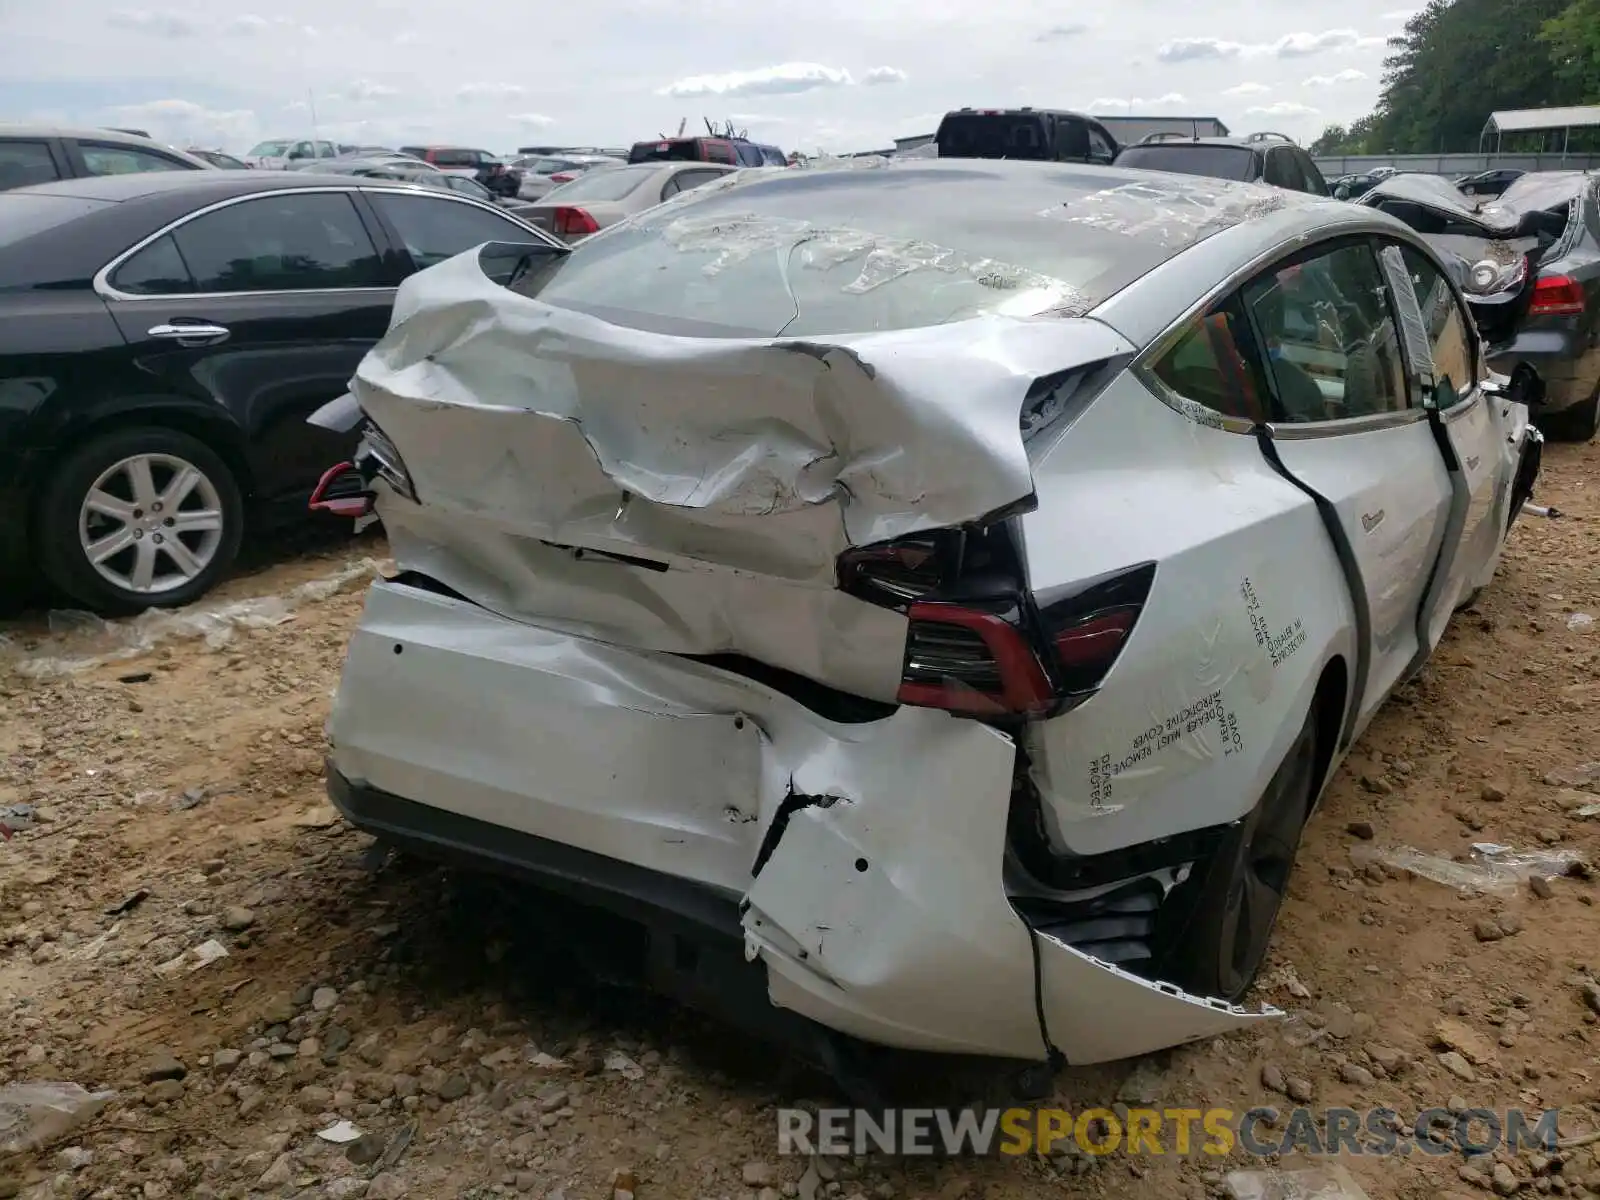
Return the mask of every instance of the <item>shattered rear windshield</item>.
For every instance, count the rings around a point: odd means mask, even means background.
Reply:
[[[994,312],[1022,317],[1081,315],[1191,244],[1240,220],[1282,207],[1295,199],[1279,190],[1178,176],[1128,182],[1128,175],[1104,169],[1060,164],[966,163],[778,173],[740,185],[708,185],[576,246],[574,252],[517,285],[518,291],[625,326],[687,336],[809,336],[927,327]]]
[[[1121,152],[1116,159],[1116,166],[1178,173],[1242,181],[1249,181],[1255,177],[1255,153],[1246,147],[1185,143],[1158,144],[1131,147]]]

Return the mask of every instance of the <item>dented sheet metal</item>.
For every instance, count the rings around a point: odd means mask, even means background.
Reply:
[[[439,809],[702,884],[743,906],[742,923],[753,971],[765,967],[770,1000],[833,1028],[899,1047],[1042,1059],[1046,1051],[1036,1000],[1032,935],[1008,900],[1002,870],[1016,746],[1003,732],[937,710],[905,707],[883,720],[843,724],[824,719],[773,687],[698,662],[610,645],[495,616],[474,604],[394,582],[375,584],[355,634],[330,723],[334,767],[347,779]],[[1040,975],[1050,1039],[1074,1062],[1116,1058],[1246,1025],[1263,1017],[1185,995],[1110,967],[1047,937],[1039,937]]]
[[[1453,183],[1443,177],[1413,173],[1392,176],[1356,200],[1361,205],[1386,209],[1391,202],[1416,205],[1431,210],[1443,218],[1474,227],[1488,237],[1510,237],[1516,232],[1521,218],[1518,214],[1499,206],[1492,200],[1475,199],[1460,192]]]
[[[676,337],[630,329],[512,293],[487,279],[469,254],[417,276],[402,287],[391,332],[363,361],[352,386],[362,408],[399,449],[419,503],[381,487],[378,504],[400,566],[419,569],[499,612],[680,654],[736,650],[871,697],[892,697],[900,666],[881,647],[903,644],[903,620],[834,591],[834,561],[844,549],[977,518],[1029,499],[1034,488],[1020,424],[1024,399],[1035,378],[1134,349],[1103,323],[1078,319],[1019,320],[992,315],[943,327],[810,341]],[[656,570],[620,570],[618,556]],[[799,629],[829,629],[827,638],[795,636]]]

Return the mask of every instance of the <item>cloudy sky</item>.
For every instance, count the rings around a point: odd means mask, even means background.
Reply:
[[[887,146],[893,137],[929,132],[949,107],[1013,105],[1219,116],[1237,132],[1271,128],[1309,141],[1329,121],[1347,121],[1368,112],[1376,95],[1385,43],[1410,14],[1391,0],[1272,0],[1258,8],[1220,0],[1125,0],[1069,4],[1030,0],[498,0],[222,0],[172,7],[131,7],[117,0],[0,0],[0,116],[6,119],[137,126],[173,143],[245,150],[261,137],[310,135],[314,123],[322,135],[370,143],[459,142],[502,152],[532,142],[623,144],[708,118],[731,119],[786,149],[846,151]]]

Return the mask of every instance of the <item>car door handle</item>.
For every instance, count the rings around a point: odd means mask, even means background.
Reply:
[[[147,331],[147,335],[153,338],[169,339],[189,344],[200,345],[218,343],[226,340],[231,334],[228,328],[210,323],[197,322],[180,324],[159,324],[152,327]]]

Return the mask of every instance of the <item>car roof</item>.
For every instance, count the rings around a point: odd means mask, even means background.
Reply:
[[[400,182],[335,173],[310,171],[271,172],[248,170],[212,170],[204,172],[155,171],[60,180],[13,190],[18,193],[59,196],[115,203],[189,190],[199,195],[219,200],[239,195],[321,186],[344,188],[395,185],[405,186]]]
[[[186,151],[154,139],[131,134],[107,127],[67,126],[48,124],[0,123],[0,140],[13,138],[34,139],[58,138],[80,140],[89,140],[140,148],[153,148],[183,156]]]

